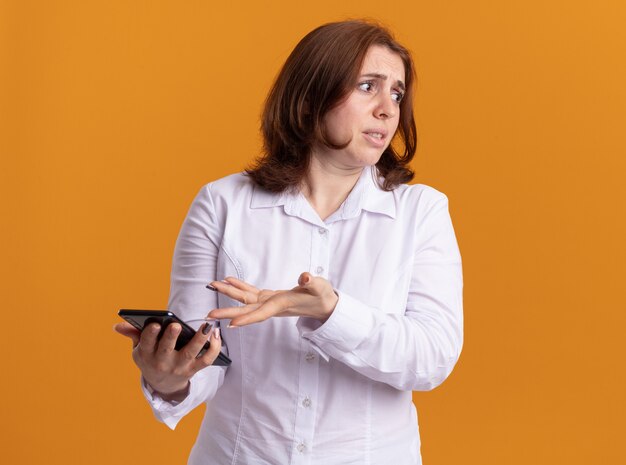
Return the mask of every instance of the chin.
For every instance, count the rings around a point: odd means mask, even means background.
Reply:
[[[362,167],[373,166],[377,164],[380,160],[382,153],[381,153],[376,156],[369,157],[362,159],[360,163]]]

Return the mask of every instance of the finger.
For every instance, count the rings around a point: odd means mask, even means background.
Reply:
[[[293,307],[294,304],[289,292],[285,292],[273,296],[255,310],[236,317],[231,320],[230,326],[238,327],[260,322],[277,315],[288,312],[290,307]]]
[[[212,364],[217,358],[221,350],[222,344],[220,329],[215,327],[210,334],[210,343],[209,348],[202,356],[197,359],[196,364],[196,371]]]
[[[240,289],[230,284],[219,281],[215,281],[210,283],[217,291],[233,299],[245,304],[256,303],[257,299],[256,297],[256,293],[251,292]]]
[[[141,331],[139,342],[136,348],[140,353],[145,354],[149,354],[153,353],[156,349],[157,345],[157,337],[160,331],[161,327],[158,323],[151,323]]]
[[[321,321],[325,321],[334,310],[338,301],[338,295],[329,281],[321,277],[313,277],[309,280],[306,279],[305,272],[302,276],[304,282],[304,286],[299,286],[293,289],[294,293],[302,296],[307,295],[318,300],[317,303],[309,304],[308,306],[298,309],[298,314],[319,319]]]
[[[303,287],[311,283],[314,277],[311,273],[307,272],[303,272],[299,277],[298,281],[298,285]]]
[[[298,281],[299,285],[291,290],[301,293],[304,293],[316,296],[320,296],[328,292],[334,292],[332,286],[325,278],[314,276],[306,272],[301,274]]]
[[[176,342],[180,333],[182,329],[181,325],[177,323],[171,323],[167,327],[158,343],[157,354],[160,356],[164,356],[168,355],[175,350]]]
[[[272,290],[264,289],[260,290],[257,288],[247,283],[236,278],[228,277],[224,279],[234,287],[243,291],[246,293],[245,300],[244,304],[262,303],[264,302],[274,295],[281,292],[286,292],[283,290]]]
[[[206,342],[210,337],[212,329],[214,323],[207,321],[197,330],[193,337],[180,351],[181,357],[190,362],[194,361]]]
[[[259,289],[254,286],[250,284],[233,277],[228,277],[223,280],[225,281],[234,287],[243,291],[255,294],[259,292]]]
[[[134,348],[139,344],[140,336],[141,332],[130,324],[126,322],[118,323],[112,328],[117,332],[122,335],[131,339]]]
[[[238,307],[229,307],[221,308],[213,310],[208,314],[208,318],[215,319],[231,319],[244,314],[248,313],[257,309],[261,304],[257,303]]]

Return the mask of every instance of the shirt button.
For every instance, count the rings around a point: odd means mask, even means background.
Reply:
[[[297,445],[297,450],[301,453],[303,453],[306,449],[306,447],[304,443],[301,443]]]
[[[305,356],[305,360],[308,362],[310,362],[314,360],[315,358],[315,354],[311,352],[307,352]]]
[[[323,267],[319,266],[316,269],[316,273],[319,274],[323,273],[324,269]]]
[[[311,406],[312,402],[310,398],[307,397],[306,396],[302,402],[303,407],[308,408]]]
[[[322,228],[319,228],[318,231],[320,235],[324,235],[326,233],[326,229]]]

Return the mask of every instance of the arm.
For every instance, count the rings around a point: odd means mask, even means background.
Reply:
[[[156,343],[157,328],[146,328],[134,345],[133,358],[142,371],[142,390],[156,417],[173,429],[180,419],[200,404],[213,397],[224,379],[225,368],[209,366],[217,356],[221,343],[218,333],[211,336],[211,350],[198,360],[194,357],[210,335],[199,331],[195,338],[199,345],[193,354],[187,350],[191,343],[179,352],[173,349],[177,334],[171,334],[176,325],[171,325],[162,339]],[[181,229],[176,244],[171,275],[171,284],[168,308],[185,321],[204,318],[207,310],[217,306],[216,294],[206,289],[206,283],[214,278],[221,235],[220,228],[217,223],[209,186],[203,188],[194,200]],[[170,352],[167,358],[162,352]],[[168,351],[165,344],[171,346]]]
[[[442,195],[433,205],[420,223],[417,233],[422,237],[414,256],[410,286],[404,315],[389,314],[360,302],[355,298],[339,291],[339,300],[333,312],[323,325],[309,318],[300,318],[298,325],[301,335],[312,342],[324,353],[342,362],[369,378],[386,383],[400,390],[430,390],[441,384],[450,373],[459,357],[463,341],[462,282],[461,259],[447,207],[447,198]]]

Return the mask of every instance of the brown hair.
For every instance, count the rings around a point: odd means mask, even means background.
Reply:
[[[401,154],[391,144],[386,148],[376,166],[384,181],[382,189],[390,190],[413,179],[413,172],[407,166],[414,156],[417,143],[417,137],[412,105],[415,76],[412,59],[407,49],[397,43],[389,31],[377,24],[359,20],[352,20],[322,25],[309,33],[298,43],[286,61],[267,97],[262,115],[261,127],[264,143],[264,154],[256,160],[255,166],[245,171],[258,185],[272,192],[280,192],[298,187],[308,169],[311,149],[317,142],[338,149],[346,146],[334,144],[326,137],[323,120],[328,111],[342,102],[354,90],[367,50],[374,45],[385,46],[402,58],[405,70],[405,94],[400,103],[400,119],[396,135],[402,139],[404,150]]]

